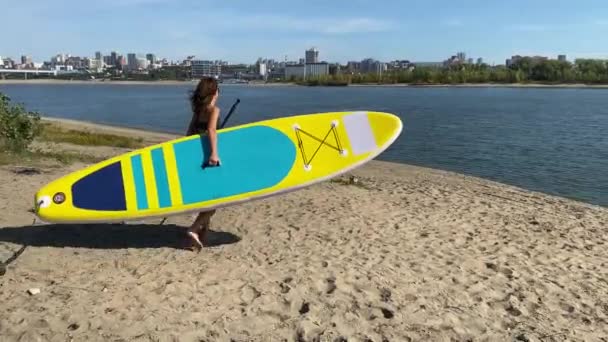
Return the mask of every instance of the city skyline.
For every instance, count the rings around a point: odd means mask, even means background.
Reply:
[[[344,66],[356,62],[361,62],[366,60],[370,60],[382,63],[404,62],[424,64],[442,63],[444,64],[456,61],[472,64],[487,64],[493,66],[508,65],[511,58],[516,57],[530,57],[552,59],[557,59],[563,61],[572,60],[566,54],[560,53],[554,56],[536,55],[526,55],[514,54],[504,57],[500,63],[488,63],[486,59],[482,56],[470,56],[466,52],[462,51],[451,54],[446,54],[443,59],[432,61],[417,61],[404,57],[391,60],[382,60],[369,56],[359,60],[349,60],[345,62],[329,61],[320,57],[322,52],[315,47],[311,47],[302,50],[302,57],[291,59],[281,59],[271,56],[259,56],[255,60],[251,61],[233,63],[220,59],[208,58],[204,58],[191,54],[184,58],[176,60],[169,59],[163,56],[159,56],[153,52],[132,52],[124,53],[117,51],[111,51],[108,53],[98,50],[91,54],[87,55],[76,55],[68,53],[58,53],[51,56],[51,58],[38,60],[30,54],[25,54],[17,56],[0,55],[0,61],[9,59],[19,64],[33,63],[38,65],[47,64],[55,64],[57,60],[65,60],[71,58],[76,58],[95,61],[97,60],[108,66],[115,65],[120,62],[117,58],[124,59],[124,64],[131,65],[140,60],[147,61],[146,65],[155,63],[169,65],[182,64],[189,60],[209,61],[222,64],[237,65],[254,65],[261,61],[272,61],[277,63],[298,64],[304,64],[324,63]],[[310,53],[314,51],[312,55]]]
[[[254,2],[239,0],[229,3],[184,0],[169,3],[161,0],[111,0],[101,3],[89,3],[85,11],[75,0],[61,0],[47,4],[27,0],[11,3],[9,10],[29,15],[28,25],[23,25],[23,16],[6,16],[0,24],[0,32],[20,32],[6,35],[0,50],[0,56],[32,56],[37,60],[46,60],[62,51],[77,56],[91,56],[96,51],[118,51],[125,55],[132,52],[144,54],[150,51],[171,60],[181,60],[192,54],[201,59],[224,60],[233,63],[249,63],[259,57],[298,61],[305,47],[315,46],[322,52],[318,59],[344,64],[349,61],[370,58],[386,61],[404,59],[421,62],[437,62],[458,51],[463,51],[474,58],[481,57],[489,64],[501,64],[513,54],[555,56],[565,53],[571,60],[579,57],[608,58],[608,50],[597,43],[608,30],[608,4],[598,0],[586,0],[584,6],[571,6],[570,2],[542,0],[532,2],[521,0],[490,4],[480,0],[465,0],[455,3],[444,0],[408,3],[392,0],[383,1],[381,6],[369,6],[368,2],[353,0],[344,5],[312,0],[298,6],[285,6],[281,2],[265,0]],[[26,45],[23,37],[29,37]]]

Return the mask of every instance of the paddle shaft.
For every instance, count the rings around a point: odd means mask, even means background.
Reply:
[[[237,98],[237,99],[233,105],[232,106],[229,112],[224,120],[220,126],[220,129],[224,127],[226,124],[228,120],[235,110],[237,106],[240,102],[240,99]]]

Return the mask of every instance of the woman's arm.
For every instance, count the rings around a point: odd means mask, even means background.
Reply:
[[[208,123],[207,131],[210,142],[210,162],[214,162],[218,161],[217,140],[217,123],[219,116],[219,109],[215,107],[209,118]]]

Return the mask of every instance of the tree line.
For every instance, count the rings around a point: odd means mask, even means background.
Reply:
[[[416,67],[412,70],[391,71],[380,73],[353,74],[343,73],[313,77],[309,77],[305,80],[294,80],[300,84],[315,85],[340,85],[369,83],[392,84],[402,83],[409,84],[453,84],[476,83],[500,83],[504,84],[517,83],[535,83],[558,84],[580,83],[591,84],[608,84],[608,60],[586,59],[578,59],[574,62],[554,60],[538,60],[528,57],[524,57],[507,66],[499,66],[493,67],[486,64],[458,64],[446,67]]]

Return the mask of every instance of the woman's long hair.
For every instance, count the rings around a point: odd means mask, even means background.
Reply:
[[[191,94],[190,99],[192,110],[192,117],[187,131],[187,135],[191,135],[197,133],[197,123],[201,114],[205,113],[218,88],[217,79],[209,77],[210,78],[204,78],[200,80],[196,88]]]
[[[200,80],[196,88],[192,93],[190,97],[191,104],[192,110],[194,115],[199,115],[204,112],[206,108],[209,104],[216,93],[218,89],[218,83],[216,79],[212,77],[207,77]]]

